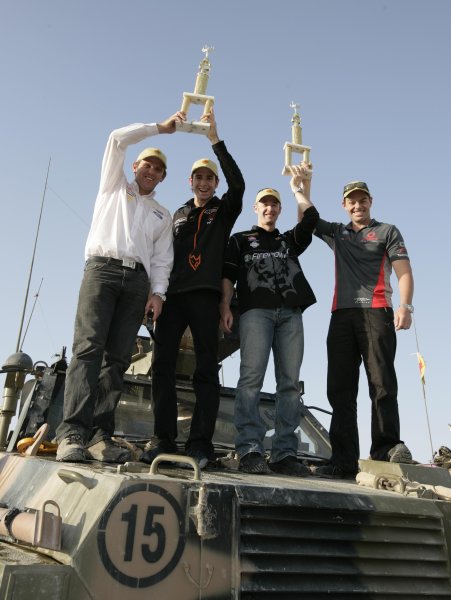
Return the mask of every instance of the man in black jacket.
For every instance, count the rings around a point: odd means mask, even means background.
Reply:
[[[222,268],[225,248],[233,226],[241,211],[245,185],[241,172],[223,142],[219,140],[214,113],[201,118],[211,123],[208,136],[227,182],[228,189],[220,200],[215,194],[219,181],[217,164],[207,158],[197,160],[193,165],[190,180],[194,196],[173,215],[174,233],[174,263],[163,311],[156,323],[152,365],[152,392],[157,445],[143,454],[142,460],[150,464],[159,453],[176,453],[177,423],[177,403],[175,379],[176,362],[181,339],[186,327],[190,327],[195,350],[196,364],[193,380],[196,401],[191,423],[190,435],[186,443],[186,453],[197,460],[202,469],[214,455],[212,441],[219,404],[218,349],[219,305],[221,294]]]
[[[302,477],[311,472],[297,460],[298,439],[295,430],[299,425],[301,413],[299,382],[299,373],[303,357],[303,331],[302,312],[316,301],[299,263],[298,256],[310,245],[319,214],[308,199],[309,189],[300,186],[308,166],[304,164],[291,167],[292,177],[290,184],[298,204],[302,205],[303,219],[291,230],[281,234],[275,226],[282,209],[279,192],[271,188],[262,189],[257,195],[254,207],[259,223],[250,230],[234,234],[228,244],[223,273],[223,295],[221,303],[221,325],[225,331],[230,331],[233,321],[230,304],[233,294],[233,286],[236,281],[240,317],[240,374],[235,401],[236,451],[240,458],[239,471],[251,473],[266,473],[270,471]],[[265,461],[263,444],[266,428],[259,415],[259,400],[271,349],[273,350],[277,386],[275,432],[273,439],[269,467]]]

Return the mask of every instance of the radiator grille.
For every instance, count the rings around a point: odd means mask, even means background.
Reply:
[[[240,504],[240,587],[242,600],[285,600],[299,598],[338,600],[376,599],[411,600],[416,598],[451,599],[451,586],[448,574],[448,557],[440,518],[425,516],[326,509],[302,508],[291,506],[261,506]]]

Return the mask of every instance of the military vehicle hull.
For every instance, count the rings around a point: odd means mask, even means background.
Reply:
[[[157,466],[154,473],[140,462],[124,466],[74,465],[57,463],[53,459],[2,453],[0,460],[0,499],[9,507],[37,509],[50,499],[58,504],[62,520],[61,549],[53,550],[21,543],[5,536],[0,544],[0,599],[69,600],[142,600],[151,598],[204,599],[359,598],[451,598],[450,575],[450,543],[451,504],[445,501],[405,497],[391,492],[370,489],[351,482],[267,475],[258,477],[223,468],[197,473],[189,465]]]
[[[221,402],[215,434],[216,461],[202,472],[193,460],[183,456],[183,443],[189,429],[194,399],[190,377],[194,365],[178,369],[177,393],[179,405],[180,455],[161,457],[150,467],[139,461],[139,451],[153,432],[148,351],[137,352],[125,380],[124,392],[117,413],[117,433],[136,448],[135,460],[123,465],[57,463],[51,449],[38,441],[22,454],[16,452],[20,439],[41,430],[44,422],[50,426],[46,436],[49,444],[61,415],[65,370],[63,359],[24,384],[17,423],[4,452],[0,452],[0,600],[146,600],[150,599],[207,600],[364,599],[411,600],[416,598],[451,599],[451,476],[446,468],[363,461],[356,481],[326,479],[315,477],[296,478],[273,474],[257,476],[239,472],[233,451],[233,388],[221,388]],[[303,414],[297,430],[299,459],[313,466],[331,456],[327,432],[300,399]],[[276,404],[273,394],[261,394],[260,415],[267,428],[265,447],[270,450]],[[11,399],[15,393],[10,372],[7,397]]]

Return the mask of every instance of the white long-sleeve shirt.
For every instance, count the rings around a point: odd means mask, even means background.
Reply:
[[[170,212],[155,200],[155,192],[145,195],[140,195],[138,186],[135,181],[128,183],[124,170],[125,153],[128,146],[139,142],[148,137],[158,134],[157,124],[142,124],[138,123],[115,130],[110,135],[103,158],[100,185],[95,204],[93,217],[85,248],[85,259],[94,256],[112,257],[118,259],[131,259],[143,264],[149,277],[152,292],[165,293],[173,263],[172,228],[172,220]]]

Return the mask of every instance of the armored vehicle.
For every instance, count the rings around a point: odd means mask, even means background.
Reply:
[[[431,599],[451,599],[451,477],[447,468],[362,460],[356,481],[336,480],[314,477],[296,478],[273,474],[256,476],[238,472],[233,449],[233,389],[223,387],[215,437],[216,461],[200,472],[196,462],[182,454],[160,456],[150,467],[139,461],[140,454],[152,435],[151,380],[151,339],[139,338],[117,412],[117,435],[134,451],[134,460],[122,465],[56,463],[55,458],[54,430],[60,419],[66,366],[64,351],[54,364],[34,363],[23,352],[11,356],[2,369],[6,376],[0,423],[0,578],[0,600],[186,600],[203,599],[280,600]],[[302,417],[298,428],[299,458],[313,467],[330,457],[328,434],[301,397]],[[188,334],[180,351],[177,385],[181,445],[189,428],[193,402],[192,378],[194,358]],[[268,449],[274,424],[274,396],[262,392],[261,415],[266,424]],[[237,348],[236,339],[223,339],[219,361]],[[8,427],[18,405],[16,427]]]

